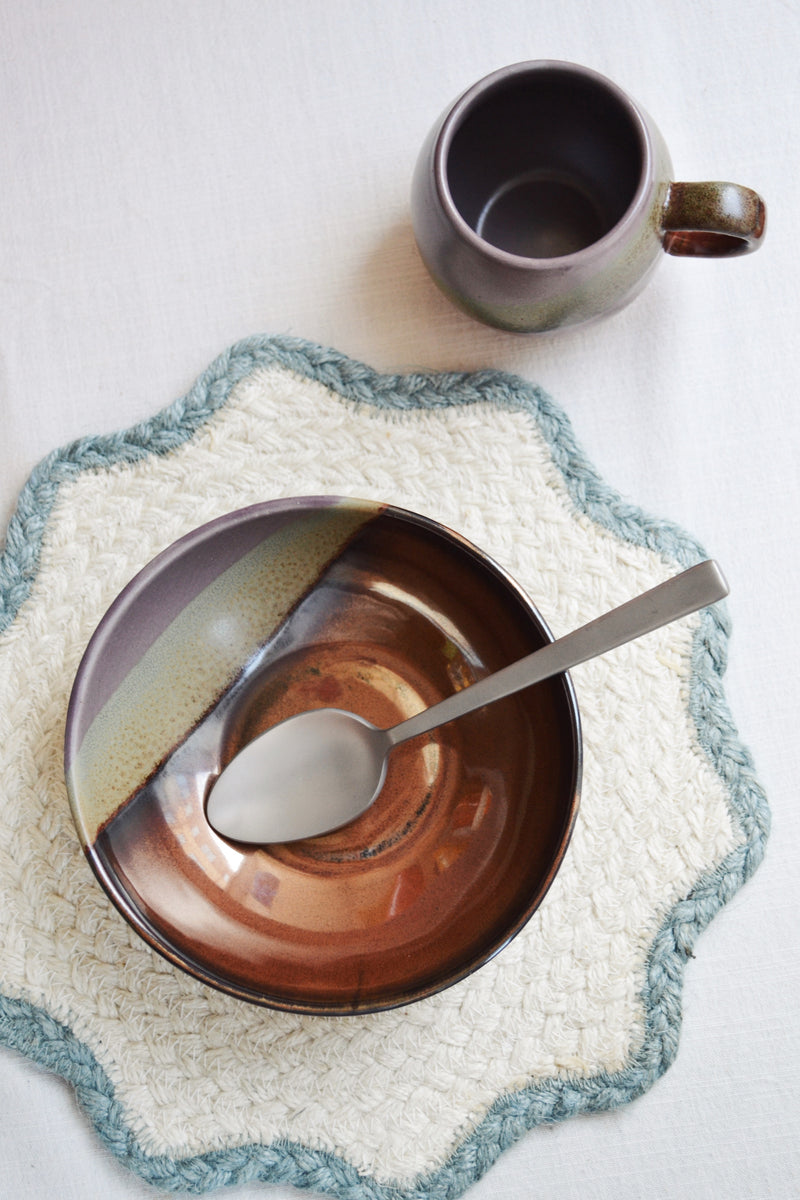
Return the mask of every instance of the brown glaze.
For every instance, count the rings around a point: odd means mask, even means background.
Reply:
[[[749,188],[727,182],[700,181],[688,183],[672,183],[669,190],[662,223],[665,232],[663,244],[666,251],[674,256],[731,257],[748,253],[757,248],[766,232],[766,209],[763,199]]]
[[[204,819],[204,805],[210,782],[238,749],[260,732],[295,712],[332,705],[352,710],[383,727],[392,724],[542,645],[548,635],[530,603],[509,579],[476,551],[431,523],[390,508],[366,522],[285,621],[277,635],[159,772],[106,826],[87,853],[113,899],[155,948],[203,980],[249,1000],[298,1011],[334,1014],[379,1009],[409,1002],[447,986],[487,960],[519,930],[539,904],[563,856],[576,812],[581,761],[577,708],[568,679],[552,679],[394,750],[384,788],[372,808],[345,828],[319,838],[260,848],[238,846],[218,837]]]

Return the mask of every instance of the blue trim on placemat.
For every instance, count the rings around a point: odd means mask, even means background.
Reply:
[[[725,606],[703,611],[693,645],[690,709],[701,744],[726,787],[732,811],[744,839],[717,868],[699,880],[688,897],[677,903],[656,937],[648,959],[644,991],[645,1035],[643,1045],[625,1069],[588,1078],[554,1079],[499,1097],[473,1132],[440,1168],[408,1185],[379,1184],[333,1154],[286,1142],[216,1151],[186,1159],[146,1155],[128,1127],[108,1076],[89,1050],[70,1030],[34,1005],[0,995],[0,1041],[68,1080],[105,1145],[135,1173],[165,1190],[200,1193],[257,1179],[315,1190],[347,1200],[455,1200],[521,1135],[538,1124],[618,1107],[644,1093],[668,1067],[676,1054],[680,1029],[682,975],[697,936],[761,862],[769,829],[769,810],[749,753],[739,740],[722,689],[729,631]],[[0,632],[10,624],[28,596],[37,572],[43,536],[60,484],[80,473],[170,452],[188,440],[225,403],[232,387],[259,367],[281,366],[319,383],[348,400],[392,410],[428,409],[484,403],[526,412],[541,430],[576,508],[620,538],[658,553],[670,564],[689,565],[705,556],[697,541],[674,524],[653,518],[624,500],[603,481],[578,447],[567,415],[538,387],[500,371],[382,375],[342,354],[299,339],[259,336],[238,343],[212,363],[185,396],[150,420],[114,435],[83,438],[49,455],[33,472],[20,496],[0,559]]]

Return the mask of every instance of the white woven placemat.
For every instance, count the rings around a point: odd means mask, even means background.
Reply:
[[[586,747],[582,807],[568,856],[542,907],[514,942],[474,975],[438,996],[392,1012],[345,1018],[299,1016],[257,1008],[211,990],[161,959],[133,933],[96,883],[73,830],[61,769],[66,704],[78,662],[94,627],[120,588],[155,554],[190,529],[224,512],[269,498],[327,493],[389,502],[436,518],[484,548],[522,584],[558,635],[705,556],[691,536],[628,505],[600,480],[579,451],[564,413],[536,387],[497,372],[382,376],[332,351],[297,340],[261,337],[241,343],[215,361],[183,400],[118,437],[87,438],[51,455],[35,472],[20,498],[0,564],[0,1039],[69,1079],[103,1141],[132,1169],[162,1188],[202,1191],[255,1178],[303,1186],[353,1200],[458,1196],[523,1132],[538,1123],[627,1103],[649,1087],[673,1060],[679,1039],[682,972],[699,932],[760,862],[769,822],[766,802],[726,706],[721,684],[727,645],[725,606],[685,620],[574,671]]]

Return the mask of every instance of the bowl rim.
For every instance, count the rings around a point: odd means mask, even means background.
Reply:
[[[353,1016],[399,1008],[444,991],[481,968],[509,945],[539,909],[562,865],[574,831],[580,807],[584,756],[581,715],[573,682],[569,671],[551,678],[562,680],[569,717],[571,765],[567,805],[558,847],[537,889],[530,896],[517,917],[489,947],[460,967],[405,991],[393,999],[356,1005],[324,1004],[289,1000],[226,978],[208,965],[177,949],[136,904],[87,834],[81,818],[80,803],[69,781],[68,765],[78,748],[76,727],[83,698],[92,678],[92,671],[120,614],[132,598],[144,592],[165,568],[185,554],[228,529],[275,514],[303,512],[326,505],[390,516],[443,538],[499,580],[519,600],[547,642],[555,640],[552,631],[526,590],[489,554],[460,533],[436,519],[392,503],[326,494],[310,494],[260,501],[227,512],[189,530],[152,557],[115,596],[93,630],[74,677],[67,710],[64,740],[64,764],[71,813],[84,853],[105,894],[138,935],[161,956],[192,977],[222,993],[261,1007],[300,1014],[323,1016]]]

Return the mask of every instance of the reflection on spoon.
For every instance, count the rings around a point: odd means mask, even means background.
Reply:
[[[384,781],[389,752],[399,744],[597,656],[723,598],[729,590],[718,564],[708,559],[544,647],[385,731],[360,717],[340,709],[325,708],[299,714],[266,731],[241,750],[224,769],[211,790],[207,807],[208,822],[220,835],[239,842],[266,844],[314,836],[339,828],[364,812],[378,796]]]

